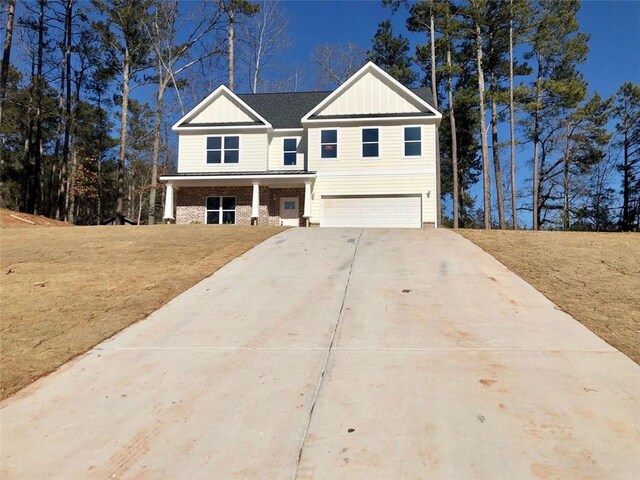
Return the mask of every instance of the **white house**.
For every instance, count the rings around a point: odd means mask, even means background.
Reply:
[[[442,117],[432,105],[430,91],[425,88],[406,88],[374,64],[369,62],[333,92],[303,92],[236,95],[223,85],[219,87],[172,127],[179,139],[177,174],[160,177],[166,184],[164,219],[178,223],[242,224],[337,227],[410,227],[437,226],[439,215],[439,162],[437,146],[437,129]]]

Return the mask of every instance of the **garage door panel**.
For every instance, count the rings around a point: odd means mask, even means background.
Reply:
[[[361,227],[394,228],[421,228],[421,196],[415,196],[334,196],[322,198],[322,218],[321,225],[329,227]]]

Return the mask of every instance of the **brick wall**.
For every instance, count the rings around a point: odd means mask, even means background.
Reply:
[[[176,193],[176,224],[205,223],[206,201],[207,196],[236,196],[236,225],[251,225],[251,210],[253,190],[253,186],[239,186],[237,187],[191,187],[178,189]],[[304,225],[302,217],[304,209],[304,188],[272,188],[261,186],[258,225],[266,225],[275,226],[280,225],[279,206],[281,197],[299,197],[299,215],[301,219],[301,225]]]

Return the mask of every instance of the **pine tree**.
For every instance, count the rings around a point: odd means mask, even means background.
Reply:
[[[617,166],[622,176],[622,210],[620,220],[620,227],[622,231],[638,230],[640,223],[640,86],[627,81],[620,87],[615,96],[615,103],[613,114],[616,121],[617,145],[622,151],[622,162]]]
[[[404,85],[411,85],[417,80],[417,75],[411,68],[412,63],[409,54],[409,41],[401,35],[394,37],[392,25],[390,20],[386,20],[380,23],[377,31],[373,38],[372,47],[367,53],[368,59],[380,67],[397,80]]]
[[[541,0],[534,11],[533,19],[534,31],[530,43],[530,50],[525,58],[535,59],[535,79],[532,86],[533,96],[527,107],[530,119],[528,127],[529,136],[533,143],[534,151],[533,155],[532,190],[533,229],[538,230],[541,222],[541,213],[550,197],[551,189],[544,184],[549,178],[548,149],[542,148],[544,143],[549,141],[554,136],[550,126],[554,123],[553,119],[563,115],[566,110],[574,108],[586,97],[586,83],[575,67],[586,60],[588,35],[579,33],[577,15],[580,5],[579,0],[565,0],[561,2],[554,0]]]
[[[149,67],[150,42],[146,28],[150,20],[149,10],[152,4],[152,0],[92,0],[93,4],[105,18],[94,22],[94,26],[98,32],[108,56],[111,68],[116,71],[120,78],[121,101],[120,140],[118,166],[118,175],[116,199],[116,223],[124,226],[124,190],[127,147],[127,127],[129,100],[131,90],[140,84],[136,82],[138,75]]]

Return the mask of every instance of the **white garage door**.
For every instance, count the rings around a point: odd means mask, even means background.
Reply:
[[[322,197],[322,217],[321,226],[330,227],[348,227],[407,228],[421,228],[421,196],[338,196]]]

